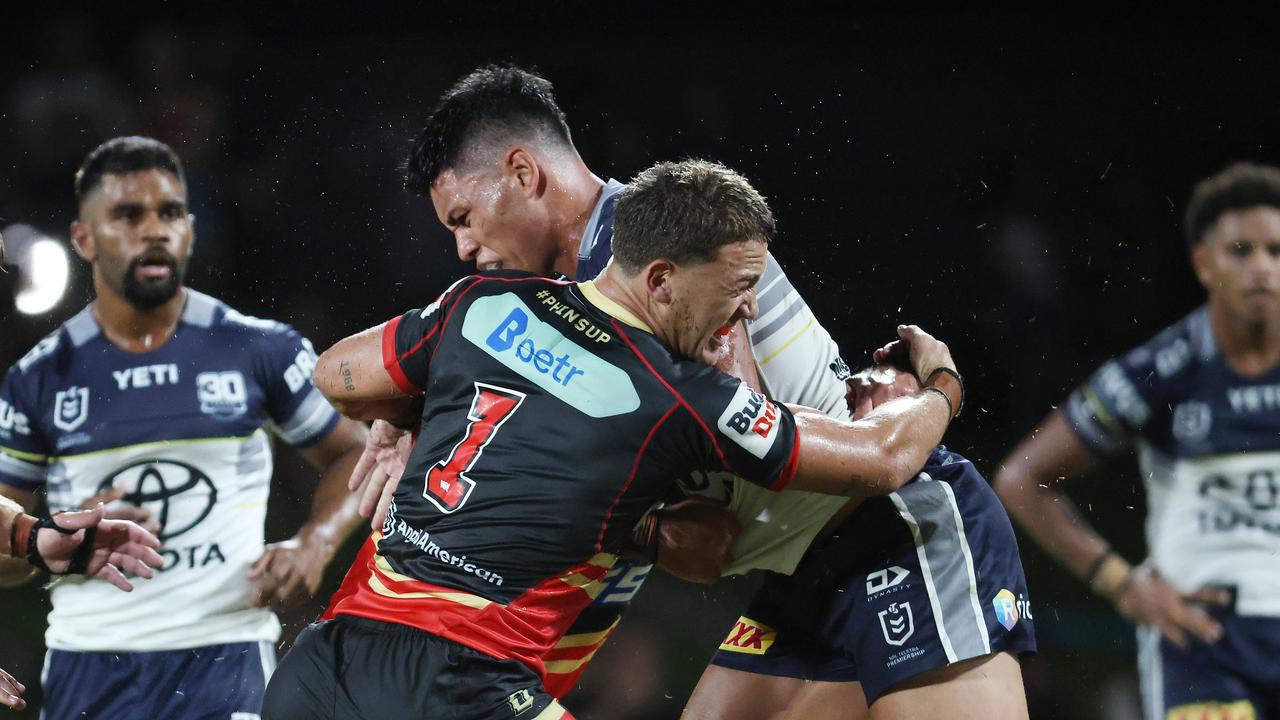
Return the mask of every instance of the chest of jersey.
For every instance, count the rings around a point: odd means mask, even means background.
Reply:
[[[128,354],[104,342],[72,356],[46,377],[40,396],[40,416],[33,420],[48,441],[54,456],[75,455],[159,440],[242,437],[261,427],[265,395],[249,360],[232,352],[175,338],[163,348],[143,356]]]

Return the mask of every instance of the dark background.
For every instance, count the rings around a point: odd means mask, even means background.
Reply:
[[[756,15],[702,8],[660,13],[607,4],[561,3],[545,11],[494,5],[457,15],[431,8],[358,10],[291,2],[271,12],[216,13],[164,5],[11,13],[0,44],[0,225],[22,222],[64,239],[75,213],[71,176],[86,152],[112,135],[149,134],[170,143],[186,162],[198,239],[189,284],[252,314],[290,321],[320,347],[431,298],[464,270],[426,200],[402,191],[399,167],[410,139],[444,88],[480,63],[510,60],[535,67],[553,81],[583,157],[597,175],[625,180],[656,160],[693,156],[719,160],[745,173],[771,201],[781,229],[773,251],[855,367],[903,321],[917,322],[948,341],[969,383],[970,408],[946,439],[992,477],[1003,454],[1100,361],[1146,339],[1196,306],[1203,296],[1188,268],[1180,219],[1193,181],[1236,159],[1278,161],[1275,18],[1155,12],[930,13],[874,10],[855,16],[815,4],[790,2]],[[655,577],[568,705],[580,718],[676,718],[701,669],[750,594],[753,579],[725,582],[710,590]],[[1041,652],[1024,670],[1035,718],[1136,718],[1132,629],[1024,541]],[[1080,485],[1073,497],[1131,560],[1141,560],[1143,503],[1132,461],[1120,461]],[[32,586],[0,592],[0,665],[33,686],[38,684],[46,596]],[[33,318],[13,312],[14,271],[0,277],[0,367],[7,366],[91,298],[87,267],[73,259],[73,291],[51,314]],[[284,538],[302,521],[314,476],[284,447],[269,519],[271,538]],[[292,632],[323,607],[319,601],[288,618]],[[338,561],[325,596],[348,563]]]

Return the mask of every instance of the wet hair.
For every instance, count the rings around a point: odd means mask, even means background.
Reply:
[[[405,166],[406,188],[413,192],[426,195],[441,174],[448,170],[459,170],[473,165],[480,151],[498,152],[505,149],[511,140],[535,139],[572,148],[572,139],[564,114],[556,103],[551,82],[539,76],[516,66],[487,65],[472,72],[458,81],[443,95],[414,142]]]
[[[74,184],[77,201],[81,203],[100,185],[103,174],[127,174],[146,170],[159,169],[172,173],[185,185],[185,175],[180,160],[170,147],[155,139],[138,136],[112,138],[88,153],[76,174]]]
[[[654,260],[665,259],[678,264],[712,260],[721,246],[745,240],[771,242],[775,231],[774,218],[765,200],[742,175],[720,164],[703,160],[686,160],[679,162],[663,162],[644,170],[619,195],[614,221],[613,256],[626,273],[633,275]]]
[[[1194,188],[1186,210],[1185,228],[1188,247],[1195,247],[1225,212],[1259,206],[1267,206],[1280,209],[1280,168],[1247,162],[1237,162],[1227,167],[1222,171],[1199,182]]]

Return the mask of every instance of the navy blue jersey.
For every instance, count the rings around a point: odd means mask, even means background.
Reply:
[[[316,357],[309,342],[285,324],[245,316],[209,296],[187,289],[187,302],[172,338],[149,353],[128,353],[107,340],[88,307],[42,341],[7,372],[0,390],[0,483],[29,491],[44,489],[54,512],[75,508],[88,498],[113,486],[127,490],[121,502],[148,507],[159,522],[166,565],[156,579],[136,581],[136,591],[125,595],[102,580],[62,578],[53,588],[48,646],[66,650],[164,650],[228,642],[275,641],[280,627],[268,609],[250,608],[247,569],[263,552],[263,525],[273,463],[266,426],[294,445],[306,446],[328,435],[340,418],[310,381]]]
[[[1254,379],[1239,375],[1229,365],[1217,346],[1206,307],[1202,307],[1128,354],[1106,363],[1068,399],[1064,412],[1070,426],[1093,452],[1106,456],[1130,447],[1136,447],[1148,495],[1147,540],[1155,565],[1179,590],[1190,591],[1206,583],[1239,587],[1237,608],[1244,615],[1280,615],[1280,484],[1280,366]]]
[[[545,659],[585,607],[606,590],[604,579],[640,516],[680,478],[704,466],[727,471],[776,490],[790,482],[799,455],[796,428],[790,412],[709,366],[676,358],[640,321],[587,283],[571,284],[506,271],[464,278],[427,309],[411,311],[388,324],[383,339],[384,366],[402,392],[425,395],[422,430],[400,482],[389,516],[329,611],[412,625],[498,657],[517,658],[546,674]]]

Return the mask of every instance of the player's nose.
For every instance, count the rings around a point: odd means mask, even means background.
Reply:
[[[455,235],[456,248],[459,259],[464,262],[470,262],[474,260],[479,252],[481,246],[464,230],[459,230]]]

